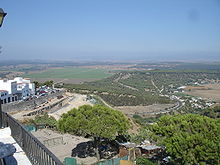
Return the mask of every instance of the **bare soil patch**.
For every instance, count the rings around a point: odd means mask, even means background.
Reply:
[[[220,83],[217,83],[213,84],[206,84],[204,85],[204,89],[194,89],[190,91],[185,91],[185,93],[186,93],[193,96],[202,97],[204,99],[210,99],[219,103],[220,103]]]
[[[87,97],[88,96],[75,93],[73,94],[67,93],[70,95],[67,101],[67,104],[59,109],[55,111],[51,112],[49,112],[49,115],[54,117],[57,121],[60,118],[63,113],[67,113],[69,111],[74,108],[77,108],[83,105],[93,105],[88,99],[87,101]]]
[[[210,89],[206,86],[188,86],[184,89],[187,90],[207,90]]]
[[[140,114],[138,115],[146,116],[151,114],[151,115],[155,113],[157,113],[164,110],[164,109],[169,108],[175,105],[173,104],[152,104],[154,105],[144,106],[122,106],[114,107],[114,108],[119,110],[125,114],[131,117],[132,116],[135,114]]]

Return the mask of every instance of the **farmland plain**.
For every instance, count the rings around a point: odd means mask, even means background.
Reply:
[[[25,77],[32,78],[49,79],[47,78],[54,79],[100,79],[105,78],[112,75],[106,70],[102,69],[80,68],[74,67],[73,67],[66,67],[62,68],[51,68],[47,70],[36,72],[22,75]]]
[[[210,84],[206,84],[205,83],[204,88],[189,88],[192,90],[186,90],[185,93],[186,93],[193,96],[201,97],[205,99],[212,100],[217,102],[220,103],[220,84],[218,83],[208,83]]]

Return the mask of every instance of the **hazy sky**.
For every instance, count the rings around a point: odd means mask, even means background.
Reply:
[[[194,59],[203,60],[207,59],[212,60],[220,60],[220,0],[18,0],[0,0],[0,8],[3,8],[8,14],[0,31],[0,44],[2,47],[0,59],[62,59],[115,60],[123,59],[147,60],[156,59],[167,60],[175,58],[181,60],[190,58]]]

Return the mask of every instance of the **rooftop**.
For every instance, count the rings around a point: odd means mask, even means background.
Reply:
[[[0,92],[7,92],[7,90],[0,90]]]

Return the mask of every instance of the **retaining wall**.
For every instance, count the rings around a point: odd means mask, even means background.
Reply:
[[[3,104],[2,107],[3,111],[5,112],[22,111],[27,110],[31,110],[35,108],[35,107],[44,103],[48,101],[48,99],[51,99],[60,95],[63,95],[64,93],[64,91],[59,91],[61,92],[52,93],[54,94],[49,94],[48,96],[44,96],[30,100],[26,101],[22,101],[12,102],[7,104]]]

